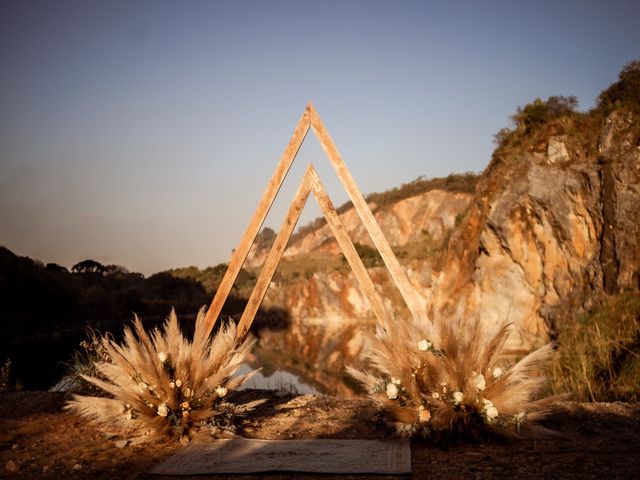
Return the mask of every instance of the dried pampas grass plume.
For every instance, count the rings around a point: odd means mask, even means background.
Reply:
[[[509,325],[504,325],[491,334],[487,334],[478,321],[459,320],[450,323],[425,321],[418,324],[396,322],[386,328],[379,326],[375,336],[371,337],[364,355],[378,375],[348,367],[348,373],[365,386],[371,398],[380,405],[400,434],[413,437],[454,436],[475,438],[489,432],[507,436],[537,436],[555,433],[536,423],[560,397],[539,397],[546,385],[544,370],[552,350],[550,344],[531,353],[510,368],[501,363],[500,357],[509,333]]]
[[[121,346],[107,336],[101,339],[108,359],[95,365],[98,374],[94,376],[82,375],[84,379],[107,393],[109,397],[74,396],[64,407],[91,420],[109,434],[144,440],[156,439],[169,436],[185,441],[202,428],[215,429],[219,419],[228,418],[234,411],[243,411],[242,407],[234,407],[225,401],[226,396],[253,376],[256,371],[241,376],[231,377],[249,354],[254,342],[248,341],[236,346],[236,327],[232,321],[223,327],[210,339],[205,326],[205,310],[201,309],[197,316],[193,341],[188,341],[181,333],[175,312],[171,312],[161,331],[156,328],[149,336],[139,318],[135,317],[132,330],[127,326],[124,335],[124,342]]]

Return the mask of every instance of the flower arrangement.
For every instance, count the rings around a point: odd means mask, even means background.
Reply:
[[[161,331],[156,328],[150,335],[145,331],[139,318],[135,317],[132,329],[127,327],[124,334],[124,343],[120,346],[107,335],[101,339],[106,358],[95,364],[96,375],[80,375],[85,380],[107,393],[108,397],[74,395],[65,407],[93,421],[110,434],[125,435],[142,440],[171,436],[187,441],[202,427],[215,430],[229,424],[229,416],[248,410],[252,405],[234,406],[226,401],[227,395],[254,375],[256,371],[236,377],[232,376],[251,350],[253,341],[244,341],[241,345],[236,345],[236,328],[233,322],[221,327],[211,339],[206,332],[204,308],[197,315],[193,342],[186,340],[180,330],[175,312],[171,312]]]
[[[532,352],[510,368],[501,363],[500,357],[509,333],[510,325],[503,325],[490,335],[486,334],[479,321],[460,320],[450,323],[426,321],[416,325],[398,321],[387,327],[379,326],[375,335],[370,340],[364,356],[380,374],[375,374],[348,367],[348,373],[365,386],[371,398],[381,406],[391,423],[401,435],[424,438],[450,435],[475,438],[484,433],[491,432],[509,436],[518,436],[548,434],[553,432],[535,423],[546,414],[558,397],[538,398],[547,383],[542,368],[548,360],[552,350],[550,344]]]

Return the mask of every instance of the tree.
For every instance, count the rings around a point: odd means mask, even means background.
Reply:
[[[562,116],[574,112],[578,104],[576,96],[550,96],[546,102],[537,98],[531,103],[517,109],[516,114],[511,117],[517,129],[526,133],[530,132],[537,127]],[[504,133],[500,135],[504,138]]]
[[[55,273],[69,273],[69,270],[65,267],[55,263],[47,263],[46,265],[46,269]]]
[[[626,64],[621,71],[617,82],[613,84],[598,96],[599,106],[608,110],[622,106],[629,108],[636,111],[640,111],[640,60],[635,60]]]
[[[77,273],[96,273],[102,275],[105,273],[105,266],[98,262],[90,259],[88,259],[75,264],[72,268],[72,272]]]

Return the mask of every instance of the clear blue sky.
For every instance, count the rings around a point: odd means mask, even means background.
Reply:
[[[577,95],[582,110],[592,107],[599,92],[615,81],[623,64],[640,57],[639,1],[476,1],[418,2],[336,1],[313,2],[253,1],[58,1],[1,0],[0,13],[0,243],[19,254],[69,266],[88,257],[148,274],[176,266],[204,266],[226,261],[244,231],[261,194],[307,102],[313,102],[364,194],[391,188],[421,176],[442,176],[452,172],[483,171],[491,157],[493,134],[506,125],[517,106],[552,95]],[[277,229],[305,164],[314,161],[337,205],[346,199],[313,136],[309,137],[266,224]],[[304,220],[317,216],[318,209],[307,209]]]

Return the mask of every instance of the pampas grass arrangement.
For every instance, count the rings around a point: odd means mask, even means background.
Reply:
[[[389,421],[402,436],[429,438],[456,437],[476,438],[487,433],[495,433],[505,436],[536,436],[554,433],[536,423],[546,414],[558,397],[539,398],[547,383],[543,371],[552,350],[550,344],[529,354],[511,368],[501,363],[500,357],[509,333],[509,324],[488,335],[478,321],[459,320],[451,323],[425,321],[418,324],[396,322],[386,328],[379,326],[375,336],[369,342],[365,357],[379,374],[348,368],[348,373],[365,386],[371,398],[382,407]]]
[[[244,375],[232,377],[252,349],[253,341],[246,341],[236,346],[236,328],[233,322],[221,327],[210,339],[205,326],[205,312],[203,308],[197,316],[193,341],[188,341],[181,333],[175,312],[171,312],[161,331],[155,328],[149,336],[139,318],[135,316],[133,328],[125,328],[123,345],[119,345],[108,336],[102,337],[102,346],[107,358],[95,364],[96,375],[82,375],[83,379],[107,393],[108,397],[74,395],[65,407],[91,420],[109,434],[125,436],[140,441],[171,437],[186,441],[203,428],[213,430],[227,421],[230,415],[246,411],[251,405],[235,407],[225,401],[228,394],[252,377],[256,371]]]

